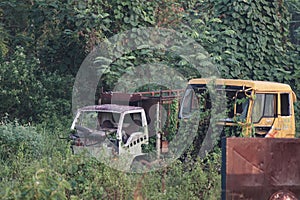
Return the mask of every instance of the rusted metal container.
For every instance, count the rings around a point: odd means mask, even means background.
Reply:
[[[224,138],[222,142],[222,200],[271,200],[296,199],[300,200],[300,139],[291,139],[259,138]]]

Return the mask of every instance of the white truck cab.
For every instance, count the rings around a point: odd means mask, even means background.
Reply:
[[[143,155],[142,150],[142,144],[148,144],[149,136],[145,112],[143,108],[139,107],[111,104],[105,104],[101,105],[96,105],[83,107],[78,110],[71,127],[73,134],[71,134],[72,144],[71,146],[74,153],[79,153],[83,151],[86,151],[102,161],[108,162],[111,164],[112,160],[116,160],[124,159],[124,166],[121,167],[128,169],[135,157]]]

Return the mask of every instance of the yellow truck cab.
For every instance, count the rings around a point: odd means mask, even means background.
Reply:
[[[244,136],[268,137],[281,138],[291,138],[295,137],[295,123],[294,108],[293,104],[296,100],[296,96],[289,85],[281,83],[262,81],[245,80],[223,79],[203,79],[193,79],[189,81],[188,86],[183,97],[180,110],[179,117],[184,118],[188,118],[191,112],[199,108],[200,104],[206,104],[201,107],[211,108],[213,99],[209,97],[209,85],[212,85],[216,91],[223,92],[227,107],[226,118],[218,121],[218,123],[224,125],[224,127],[241,127]],[[199,101],[202,96],[205,100]],[[219,96],[223,99],[222,95]]]

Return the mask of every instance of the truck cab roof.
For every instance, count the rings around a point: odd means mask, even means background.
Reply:
[[[274,82],[266,81],[247,80],[235,79],[214,79],[200,78],[198,79],[193,79],[189,81],[189,84],[201,84],[206,85],[210,83],[212,84],[228,86],[239,86],[251,89],[257,92],[291,92],[293,97],[293,101],[295,102],[296,100],[296,96],[289,85],[287,84]]]
[[[102,105],[93,105],[80,108],[79,111],[95,111],[104,112],[106,111],[118,113],[131,112],[138,112],[145,109],[140,107],[130,106],[123,105],[109,104],[104,104]]]

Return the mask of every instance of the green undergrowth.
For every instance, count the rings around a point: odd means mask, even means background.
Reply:
[[[1,179],[0,184],[1,189],[0,194],[2,199],[219,199],[221,191],[220,162],[220,153],[213,153],[209,155],[204,159],[191,159],[187,158],[184,162],[178,160],[163,169],[143,174],[137,174],[118,171],[107,166],[92,158],[82,155],[73,155],[69,147],[69,142],[58,138],[67,135],[68,130],[61,121],[56,121],[57,126],[47,126],[47,124],[29,125],[22,125],[17,122],[2,122],[0,129],[0,175]]]

